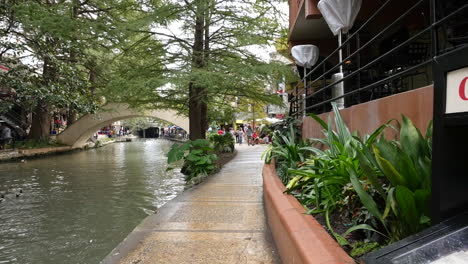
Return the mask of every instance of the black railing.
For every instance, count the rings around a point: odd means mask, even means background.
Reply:
[[[368,19],[361,24],[355,24],[356,30],[345,35],[342,45],[338,47],[325,58],[321,59],[302,79],[301,83],[296,86],[290,97],[290,114],[298,118],[307,113],[323,113],[331,110],[331,102],[341,100],[345,107],[369,101],[432,84],[432,62],[434,57],[463,45],[468,45],[468,3],[464,0],[386,0]],[[340,67],[344,68],[342,77],[331,77],[339,71]],[[343,92],[334,93],[334,89],[343,85]],[[339,61],[338,54],[341,49],[345,58]],[[361,10],[367,8],[364,2]],[[381,23],[384,19],[389,23]],[[307,86],[303,87],[304,79]]]

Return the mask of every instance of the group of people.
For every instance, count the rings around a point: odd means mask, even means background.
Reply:
[[[240,144],[242,144],[244,136],[246,136],[247,140],[247,144],[252,146],[260,143],[269,144],[270,141],[271,143],[270,136],[266,134],[260,134],[259,136],[258,129],[254,129],[253,130],[251,126],[245,126],[244,129],[240,128],[236,132],[234,135],[236,136],[236,142]]]
[[[4,150],[6,147],[6,145],[11,143],[12,138],[11,134],[11,130],[8,126],[3,123],[5,122],[0,122],[0,150]]]
[[[272,141],[271,140],[269,135],[263,134],[262,133],[259,137],[258,129],[254,129],[249,125],[244,125],[243,127],[239,127],[236,131],[231,126],[227,132],[225,128],[219,128],[214,130],[218,135],[224,135],[228,133],[229,134],[234,136],[235,138],[236,143],[241,144],[242,144],[246,141],[249,146],[252,145],[263,143],[267,144]],[[213,132],[213,130],[214,129],[210,127],[207,132]]]

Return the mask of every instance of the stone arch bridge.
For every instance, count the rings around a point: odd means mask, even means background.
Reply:
[[[70,145],[73,148],[79,148],[84,146],[89,138],[98,130],[103,127],[117,121],[137,117],[154,117],[174,124],[182,128],[187,131],[189,131],[189,119],[186,117],[178,115],[176,111],[172,110],[151,110],[141,111],[131,108],[127,104],[111,103],[105,106],[97,113],[83,116],[57,136],[57,140],[64,144]]]

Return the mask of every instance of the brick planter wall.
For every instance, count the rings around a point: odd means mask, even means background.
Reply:
[[[283,263],[288,264],[298,264],[302,263],[315,264],[353,264],[355,262],[336,242],[311,215],[305,215],[306,211],[298,201],[292,196],[284,193],[285,187],[280,180],[276,173],[274,162],[271,164],[265,164],[263,169],[264,195],[265,208],[267,217],[267,221]]]

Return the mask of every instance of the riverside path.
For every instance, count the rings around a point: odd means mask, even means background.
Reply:
[[[204,183],[186,191],[160,209],[157,214],[148,217],[116,248],[104,259],[101,263],[136,263],[140,264],[155,263],[172,263],[176,264],[189,263],[206,263],[210,264],[223,263],[280,263],[267,226],[263,206],[262,170],[263,162],[259,157],[266,147],[260,145],[252,146],[241,145],[236,147],[238,152],[235,158],[225,165],[220,172],[207,178]]]

